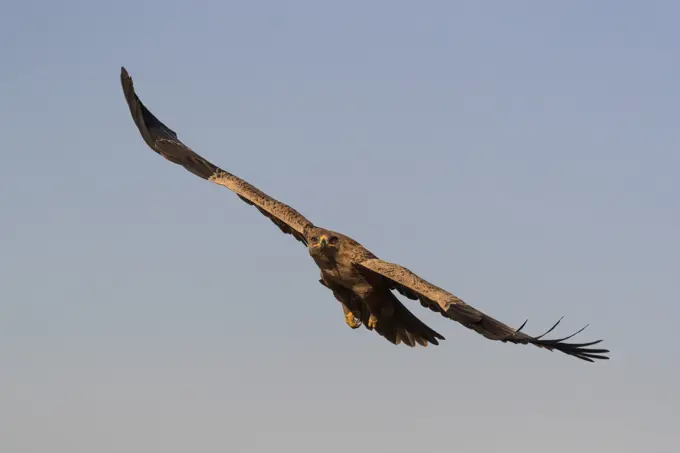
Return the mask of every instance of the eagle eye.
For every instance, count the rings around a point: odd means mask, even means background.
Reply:
[[[330,244],[333,245],[337,244],[339,239],[338,238],[337,236],[334,236],[330,238],[329,241]]]
[[[318,242],[319,239],[318,236],[314,236],[312,237],[311,238],[311,242],[314,243]]]

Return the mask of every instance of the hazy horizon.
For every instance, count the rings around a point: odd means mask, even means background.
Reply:
[[[680,293],[680,200],[678,119],[680,62],[679,5],[671,2],[482,2],[259,2],[251,3],[128,1],[102,4],[70,1],[8,4],[0,21],[2,52],[0,203],[4,227],[0,247],[0,449],[6,453],[165,452],[374,451],[572,453],[668,451],[677,443],[680,347],[674,331]],[[229,191],[202,180],[150,151],[136,130],[119,84],[120,66],[127,68],[145,105],[200,154],[304,214],[314,223],[350,235],[386,261],[398,263],[513,327],[529,319],[525,332],[538,334],[564,315],[556,336],[590,325],[578,338],[585,341],[603,338],[612,360],[592,364],[532,347],[495,343],[404,298],[407,307],[446,338],[439,347],[395,347],[371,331],[346,327],[339,302],[318,283],[318,270],[303,246]]]

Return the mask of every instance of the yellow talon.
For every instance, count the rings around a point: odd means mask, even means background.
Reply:
[[[369,329],[373,329],[378,326],[377,325],[378,321],[376,317],[371,314],[368,321],[367,326]]]
[[[345,321],[348,326],[353,329],[355,329],[361,326],[361,321],[355,317],[355,315],[351,312],[347,312],[345,316]]]

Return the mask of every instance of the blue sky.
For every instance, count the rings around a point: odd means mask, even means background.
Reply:
[[[3,452],[266,452],[281,448],[304,452],[384,451],[567,452],[633,452],[667,449],[676,444],[680,347],[675,331],[680,295],[680,200],[678,118],[680,67],[679,5],[673,2],[384,2],[173,2],[121,0],[113,3],[70,1],[8,3],[1,14],[0,133],[0,207],[3,228],[0,243],[0,446]],[[613,360],[592,365],[540,349],[494,343],[409,302],[412,311],[447,338],[438,348],[398,348],[365,329],[352,331],[344,324],[339,303],[317,282],[318,271],[302,246],[224,188],[213,186],[155,155],[143,142],[130,117],[119,83],[120,65],[127,67],[145,104],[199,153],[303,213],[315,223],[351,235],[384,259],[401,264],[497,318],[517,327],[528,316],[527,332],[539,332],[564,314],[562,333],[590,324],[582,339],[604,338]]]

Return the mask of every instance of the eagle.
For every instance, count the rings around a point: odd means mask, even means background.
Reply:
[[[276,225],[284,233],[290,235],[306,247],[309,254],[320,270],[319,283],[331,291],[342,307],[345,322],[352,330],[363,326],[396,345],[404,344],[410,347],[436,345],[445,338],[416,317],[400,300],[394,292],[412,301],[417,301],[424,307],[458,323],[490,340],[523,345],[530,344],[546,350],[555,350],[588,362],[593,362],[598,359],[609,359],[607,349],[592,348],[603,340],[580,343],[566,342],[588,326],[564,338],[550,339],[544,337],[560,324],[561,318],[542,335],[532,336],[523,332],[526,320],[517,330],[478,310],[447,291],[427,281],[401,265],[382,260],[354,239],[335,231],[317,226],[293,208],[273,198],[244,180],[215,165],[195,152],[181,141],[175,132],[159,120],[144,104],[136,94],[132,79],[125,68],[121,66],[121,85],[133,120],[146,144],[154,151],[171,162],[181,166],[200,178],[225,187],[233,192],[246,203],[253,206]]]

